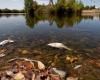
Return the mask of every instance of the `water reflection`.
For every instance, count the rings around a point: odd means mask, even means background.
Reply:
[[[65,70],[68,69],[68,70],[77,64],[81,64],[85,63],[84,61],[91,57],[100,59],[100,16],[96,17],[98,16],[92,17],[94,16],[76,16],[78,15],[67,16],[61,17],[49,15],[45,14],[47,15],[37,15],[33,17],[28,15],[1,15],[0,18],[0,41],[7,39],[9,36],[12,40],[16,40],[14,44],[10,44],[3,47],[4,50],[7,50],[7,52],[5,52],[6,56],[2,58],[0,58],[0,68],[9,60],[16,57],[20,58],[24,57],[25,58],[33,59],[42,61],[46,66],[53,64],[54,67],[57,67]],[[70,48],[71,48],[76,51],[74,52],[70,52],[65,50],[52,48],[47,46],[48,43],[52,43],[50,42],[59,42],[63,43]],[[77,57],[76,56],[80,57],[78,62],[74,64],[70,64],[66,59],[66,55],[67,57],[68,55],[73,57],[73,56]],[[0,51],[2,51],[2,48],[0,48]]]
[[[11,14],[13,13],[5,14],[7,13],[3,14],[0,14],[0,18],[3,17],[9,18],[9,17],[13,16],[17,17],[15,16],[23,15],[24,16],[26,14],[22,13],[23,14],[19,13],[20,14],[17,13],[13,14],[15,13]]]
[[[35,24],[36,24],[40,21],[45,21],[45,20],[49,22],[50,25],[53,25],[53,22],[55,22],[58,28],[69,27],[73,27],[73,25],[80,23],[81,19],[82,21],[82,16],[73,15],[69,16],[57,16],[49,15],[45,14],[47,15],[37,15],[33,17],[28,15],[26,15],[26,21],[27,25],[31,28],[33,28]]]

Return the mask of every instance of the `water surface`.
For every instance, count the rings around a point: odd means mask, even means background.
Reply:
[[[54,67],[58,67],[62,69],[67,70],[68,66],[70,68],[69,64],[66,60],[66,56],[69,55],[75,55],[73,56],[79,55],[80,57],[80,61],[76,63],[79,64],[83,63],[84,60],[91,58],[99,59],[100,57],[100,17],[98,16],[74,16],[66,17],[48,16],[39,16],[33,17],[22,15],[1,15],[0,18],[0,41],[2,41],[9,38],[15,41],[13,44],[9,44],[4,46],[0,48],[2,51],[3,47],[5,49],[7,49],[6,54],[6,56],[2,58],[0,58],[0,64],[2,65],[12,58],[23,58],[21,57],[27,58],[39,60],[43,62],[46,66],[50,66],[52,62],[54,63]],[[47,46],[48,43],[52,43],[50,42],[59,42],[64,44],[70,48],[72,48],[74,51],[71,52],[66,50],[61,49],[57,49],[53,48]]]

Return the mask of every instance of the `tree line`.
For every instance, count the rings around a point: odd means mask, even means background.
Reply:
[[[11,10],[6,8],[4,9],[0,9],[0,13],[24,13],[26,11],[22,10],[17,10],[15,9]]]
[[[79,13],[84,9],[93,9],[96,7],[94,6],[84,6],[83,2],[80,0],[81,1],[75,0],[57,0],[57,1],[54,5],[53,0],[48,0],[50,1],[48,5],[40,5],[35,1],[37,0],[33,1],[35,0],[24,0],[25,2],[25,9],[26,13],[30,14],[30,15],[34,13],[37,14],[43,13],[54,14],[67,14],[71,13],[69,14],[74,13]]]
[[[60,14],[75,13],[79,13],[84,9],[95,9],[95,6],[83,6],[85,5],[81,2],[83,1],[73,0],[57,0],[57,1],[54,5],[54,1],[53,0],[49,0],[49,4],[47,5],[40,5],[35,1],[37,0],[24,0],[25,4],[24,3],[25,7],[23,10],[18,10],[14,9],[12,10],[5,8],[7,9],[0,9],[0,13],[21,13],[25,12],[31,15],[36,14],[46,13],[51,14]]]
[[[30,0],[25,0],[25,11],[30,14],[30,13],[35,12],[48,13],[54,14],[57,13],[64,13],[65,14],[67,12],[72,12],[70,13],[74,12],[78,12],[83,9],[84,6],[82,2],[80,2],[82,1],[78,2],[75,0],[67,0],[69,1],[63,0],[58,0],[57,3],[53,4],[53,0],[50,0],[51,4],[45,5],[38,5],[36,1]]]

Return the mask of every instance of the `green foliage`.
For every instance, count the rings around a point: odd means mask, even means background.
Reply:
[[[78,2],[75,0],[58,0],[56,4],[48,5],[38,5],[36,1],[30,0],[24,0],[25,4],[25,12],[30,15],[45,13],[56,14],[65,14],[69,12],[70,13],[75,13],[73,12],[77,13],[77,12],[82,10],[84,6],[82,2],[80,2],[82,1]],[[18,11],[19,10],[15,10],[3,9],[4,10],[0,10],[0,13],[13,13],[24,12],[24,10]],[[96,7],[94,6],[92,7],[85,7],[90,9]],[[50,1],[53,3],[53,0]]]
[[[57,11],[61,12],[63,9],[63,13],[70,10],[72,12],[76,12],[82,10],[84,6],[82,2],[78,2],[74,0],[66,0],[68,1],[64,0],[58,0],[57,4],[56,5],[56,9]],[[59,10],[60,10],[61,11],[59,11]]]
[[[33,14],[37,4],[34,0],[34,3],[33,0],[24,0],[25,4],[25,12],[29,14]]]
[[[95,5],[93,6],[85,6],[84,9],[88,10],[95,9]]]
[[[46,13],[46,9],[47,10],[45,5],[38,5],[36,10],[35,11],[36,14],[41,14]]]

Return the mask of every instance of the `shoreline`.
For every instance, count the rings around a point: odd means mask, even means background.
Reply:
[[[25,13],[0,13],[1,14],[27,14]]]

